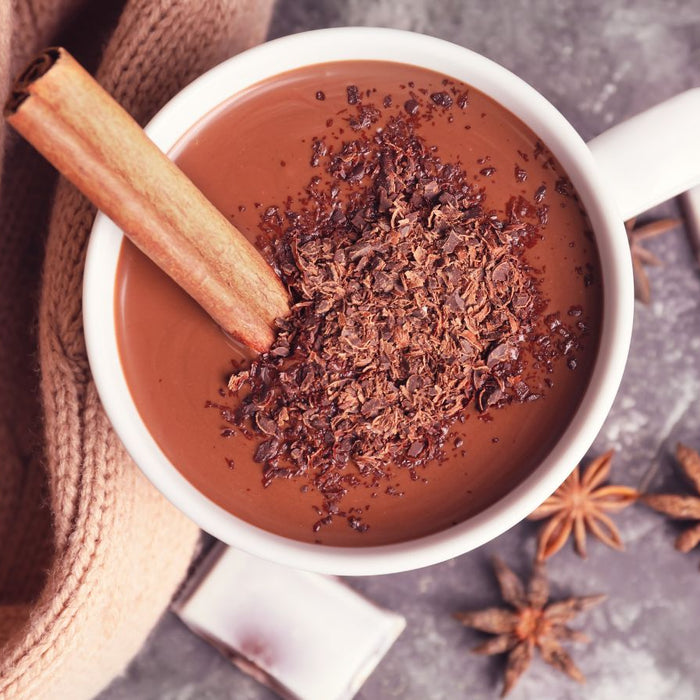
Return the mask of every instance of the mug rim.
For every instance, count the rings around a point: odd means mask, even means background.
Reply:
[[[496,100],[532,129],[559,161],[575,187],[590,220],[600,256],[603,280],[603,325],[596,359],[587,387],[572,420],[545,458],[520,484],[488,508],[448,529],[400,543],[370,546],[344,547],[306,543],[266,531],[228,512],[197,490],[166,457],[142,420],[126,382],[118,350],[115,318],[116,274],[123,233],[102,212],[97,214],[89,240],[83,286],[83,312],[87,353],[95,383],[107,415],[134,462],[162,494],[203,529],[227,543],[255,555],[298,568],[339,575],[367,575],[393,573],[436,564],[487,543],[525,518],[564,481],[589,449],[607,416],[620,385],[631,338],[634,299],[631,261],[622,219],[586,144],[562,114],[536,90],[502,66],[466,48],[438,38],[397,29],[346,27],[311,31],[280,38],[248,50],[217,65],[184,88],[158,112],[145,129],[148,136],[166,153],[199,121],[236,93],[265,79],[304,66],[343,60],[385,60],[428,68],[467,83]],[[227,86],[223,99],[221,85]]]

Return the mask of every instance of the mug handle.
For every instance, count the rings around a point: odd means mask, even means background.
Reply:
[[[682,93],[609,129],[588,143],[602,177],[617,203],[623,220],[628,220],[658,204],[700,184],[700,87]]]
[[[698,265],[700,266],[700,186],[697,186],[681,195],[681,208],[683,212],[685,220],[685,224],[690,240],[694,255]]]

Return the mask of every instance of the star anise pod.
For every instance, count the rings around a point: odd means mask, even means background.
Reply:
[[[497,635],[471,650],[475,653],[489,655],[508,653],[502,697],[508,694],[530,663],[537,648],[544,661],[581,683],[586,679],[562,646],[560,642],[590,642],[589,638],[580,631],[571,629],[566,624],[582,612],[602,602],[606,596],[571,597],[561,601],[549,602],[549,587],[544,563],[536,561],[527,591],[516,574],[499,557],[494,557],[493,564],[503,600],[513,609],[495,607],[482,610],[455,613],[454,617],[465,626],[484,632]]]
[[[682,552],[688,552],[700,542],[700,497],[686,494],[645,494],[642,498],[643,502],[650,507],[675,519],[684,520],[698,520],[680,533],[675,542],[675,547]],[[700,454],[691,448],[679,443],[676,449],[675,457],[680,468],[698,495],[700,495]]]
[[[651,299],[651,292],[649,280],[644,265],[658,266],[662,264],[658,258],[639,244],[643,241],[655,237],[673,229],[681,223],[678,219],[666,218],[649,222],[637,227],[635,217],[625,223],[632,258],[634,278],[635,297],[645,304],[649,304]]]
[[[540,530],[538,537],[537,559],[543,561],[561,549],[573,531],[576,550],[582,557],[586,558],[586,534],[587,530],[608,546],[620,550],[624,548],[619,532],[607,513],[615,513],[632,504],[640,496],[635,488],[619,485],[601,485],[609,476],[613,453],[612,449],[591,462],[584,474],[580,475],[580,465],[576,467],[564,483],[529,516],[529,520],[549,519]]]

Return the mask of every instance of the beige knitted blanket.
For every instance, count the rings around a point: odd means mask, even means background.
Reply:
[[[197,528],[156,492],[126,455],[100,405],[86,359],[81,312],[81,285],[86,242],[95,211],[66,181],[58,182],[53,169],[0,123],[0,153],[4,153],[0,181],[0,698],[82,699],[92,697],[124,669],[158,619],[187,568],[197,537]],[[4,103],[10,80],[37,49],[60,42],[96,71],[99,81],[142,123],[186,83],[211,66],[264,38],[271,7],[268,0],[0,0],[0,99]]]

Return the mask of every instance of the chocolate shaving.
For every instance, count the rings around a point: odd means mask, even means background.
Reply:
[[[437,92],[430,95],[431,100],[437,105],[447,108],[451,107],[453,103],[451,96],[446,92]]]
[[[521,197],[509,202],[505,219],[486,209],[482,191],[470,185],[462,166],[443,162],[417,133],[413,120],[397,114],[373,134],[362,130],[381,116],[375,106],[359,104],[349,124],[358,125],[355,138],[332,150],[320,139],[313,140],[311,162],[320,172],[309,184],[299,209],[285,211],[283,222],[278,208],[267,209],[260,226],[267,234],[261,248],[288,287],[293,301],[290,317],[277,320],[277,336],[272,348],[230,379],[229,390],[239,398],[236,408],[221,410],[224,419],[261,437],[253,458],[264,466],[263,482],[306,475],[324,501],[314,531],[342,516],[358,533],[367,528],[359,516],[340,509],[347,490],[362,485],[375,489],[397,468],[407,468],[417,480],[415,469],[443,456],[448,430],[472,402],[482,412],[512,401],[536,400],[542,391],[524,376],[529,356],[550,367],[555,360],[577,348],[576,335],[553,314],[544,327],[537,276],[524,261],[525,250],[533,244],[537,220],[534,206]],[[445,93],[432,93],[431,102],[449,108],[453,100]],[[414,116],[421,106],[413,97],[404,104],[405,111]],[[357,86],[346,87],[349,105],[359,101]]]
[[[360,99],[359,88],[355,85],[350,85],[346,87],[347,101],[349,105],[354,105],[358,103]]]
[[[404,109],[408,114],[413,116],[417,114],[420,106],[417,100],[413,99],[408,99],[404,104]]]

